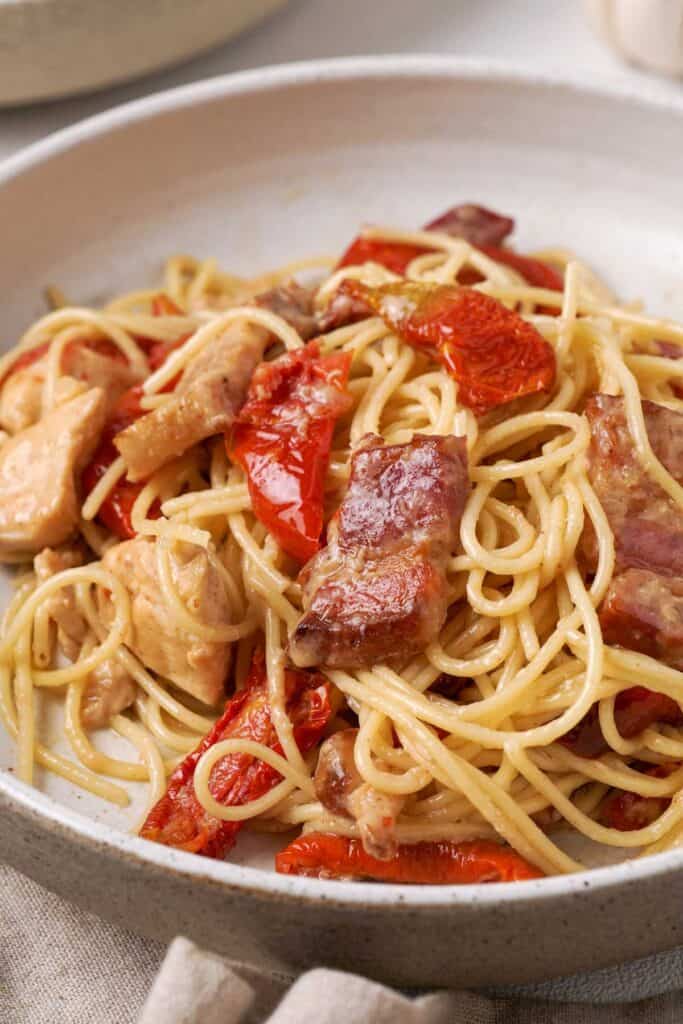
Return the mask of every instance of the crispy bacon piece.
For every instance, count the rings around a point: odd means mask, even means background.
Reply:
[[[514,229],[515,223],[511,217],[499,214],[477,204],[465,203],[452,207],[426,225],[424,230],[439,232],[462,238],[478,248],[489,246],[499,246]]]
[[[459,843],[446,840],[426,842],[399,846],[396,854],[389,860],[380,860],[367,853],[359,840],[323,833],[307,833],[295,840],[283,851],[276,856],[276,869],[279,873],[303,875],[316,878],[374,880],[397,883],[420,884],[468,884],[519,881],[543,877],[542,873],[511,849],[490,841],[479,840]]]
[[[517,398],[552,389],[555,377],[555,356],[552,348],[532,325],[491,297],[470,288],[446,285],[434,285],[415,282],[399,282],[371,288],[349,279],[341,283],[341,291],[366,301],[370,310],[376,313],[409,344],[434,354],[459,384],[459,399],[479,415]]]
[[[386,659],[399,660],[423,649],[439,632],[449,603],[444,564],[458,541],[460,520],[469,488],[465,444],[463,438],[416,435],[408,444],[385,446],[381,438],[369,435],[353,455],[349,488],[342,505],[328,527],[328,545],[302,570],[304,613],[289,644],[293,661],[302,667],[319,664],[349,667],[367,666]]]
[[[615,536],[617,569],[638,568],[669,576],[683,575],[683,520],[675,503],[648,474],[639,459],[627,423],[623,398],[595,393],[587,402],[585,411],[591,427],[591,441],[588,464],[589,477]],[[654,453],[676,480],[683,483],[683,414],[648,401],[643,401],[642,406],[649,439]],[[591,568],[597,563],[597,551],[594,535],[590,532],[583,537],[583,552]]]
[[[615,698],[614,715],[616,726],[621,736],[626,739],[631,739],[655,723],[680,724],[683,719],[680,707],[672,698],[642,686],[634,686],[621,691]],[[583,719],[559,741],[578,756],[592,758],[599,756],[609,748],[600,729],[598,706],[594,705]]]
[[[631,791],[612,790],[604,799],[600,805],[598,814],[600,822],[604,825],[622,831],[630,831],[645,828],[658,818],[669,806],[671,801],[670,797],[646,797]],[[643,774],[656,778],[666,778],[680,767],[678,763],[677,764],[649,765],[644,769]]]
[[[223,821],[207,813],[196,798],[194,787],[194,774],[197,763],[205,751],[222,740],[244,738],[260,743],[281,754],[268,699],[268,687],[263,649],[254,652],[250,673],[244,688],[228,701],[223,715],[195,750],[176,768],[169,781],[167,791],[150,812],[140,832],[143,837],[173,847],[215,858],[223,857],[233,846],[242,823]],[[328,683],[320,673],[308,673],[287,669],[285,675],[287,706],[298,747],[304,754],[317,743],[331,715]],[[278,771],[247,754],[232,754],[221,759],[213,768],[209,785],[214,798],[224,806],[241,806],[265,794],[281,780]]]
[[[614,534],[616,554],[616,572],[600,611],[601,626],[606,641],[646,653],[676,667],[683,668],[683,522],[677,505],[650,475],[639,460],[627,423],[623,398],[595,394],[587,402],[586,411],[591,427],[591,444],[589,452],[589,476]],[[645,400],[642,404],[648,436],[654,453],[678,482],[683,482],[683,414]],[[593,568],[598,560],[595,533],[587,527],[582,540],[583,555],[589,568]]]
[[[600,622],[605,642],[630,648],[659,659],[679,669],[683,669],[683,579],[679,577],[667,577],[658,573],[637,569],[628,569],[614,576],[600,610]]]
[[[312,341],[307,346],[260,365],[254,374],[246,401],[234,426],[230,454],[245,470],[255,516],[266,525],[284,551],[301,562],[307,561],[318,550],[323,524],[324,483],[329,461],[335,421],[352,404],[346,388],[351,358],[348,353],[335,353],[321,358],[318,343]]]

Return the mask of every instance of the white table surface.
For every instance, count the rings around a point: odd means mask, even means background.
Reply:
[[[593,36],[585,21],[580,0],[354,0],[292,0],[288,7],[232,42],[176,68],[122,86],[62,101],[0,111],[0,159],[64,126],[115,105],[163,89],[207,77],[262,65],[305,59],[377,53],[435,53],[502,59],[535,69],[624,82],[666,94],[680,94],[683,83],[651,76],[623,64]]]

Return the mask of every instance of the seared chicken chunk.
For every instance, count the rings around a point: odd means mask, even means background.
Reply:
[[[93,387],[100,387],[104,390],[108,413],[124,391],[139,381],[139,375],[124,362],[83,346],[67,346],[62,359],[63,375],[57,380],[55,400],[58,405]],[[0,392],[0,427],[13,434],[34,424],[41,418],[43,389],[47,373],[47,358],[43,357],[31,365],[10,374]]]
[[[36,424],[10,438],[0,450],[0,556],[18,553],[35,554],[44,547],[60,545],[72,535],[79,521],[78,476],[97,445],[106,415],[105,393],[99,388],[94,388],[56,408]]]
[[[469,488],[465,443],[463,438],[415,436],[409,444],[385,446],[379,437],[367,437],[353,456],[349,489],[338,512],[328,527],[328,544],[304,568],[302,573],[304,612],[290,643],[291,658],[300,668],[320,664],[338,667],[365,667],[384,660],[400,661],[423,649],[439,633],[449,604],[445,562],[458,543],[460,520]]]
[[[124,640],[143,664],[208,705],[215,705],[224,695],[224,684],[230,664],[231,644],[203,639],[177,621],[173,608],[168,605],[163,593],[157,569],[156,542],[145,537],[114,545],[102,558],[102,566],[112,572],[126,586],[131,598],[131,632]],[[231,610],[221,578],[202,549],[192,544],[182,544],[171,550],[170,557],[172,579],[177,596],[190,614],[205,626],[222,626],[231,621]],[[113,619],[113,606],[107,594],[100,592],[100,610],[105,623]]]
[[[48,614],[57,627],[59,646],[66,656],[72,659],[76,658],[87,632],[88,627],[77,605],[73,586],[61,588],[48,598]],[[42,583],[60,572],[83,565],[86,559],[84,546],[79,542],[56,549],[46,548],[34,557],[34,570],[38,579]]]
[[[104,728],[114,715],[124,710],[133,703],[137,691],[136,682],[116,658],[109,658],[99,665],[89,674],[83,694],[82,707],[82,721],[87,729]],[[57,641],[60,649],[70,660],[76,660],[88,632],[88,625],[79,609],[73,586],[61,588],[48,598],[48,614],[57,627]],[[75,544],[54,550],[47,547],[34,558],[34,569],[39,581],[43,582],[58,573],[84,564],[87,556],[83,544]]]
[[[137,685],[132,677],[116,658],[109,658],[99,665],[90,673],[83,694],[81,711],[83,723],[87,729],[96,729],[105,727],[110,721],[112,717],[132,705],[137,695]]]
[[[128,478],[132,481],[144,480],[166,463],[199,442],[229,429],[245,398],[252,374],[263,355],[268,336],[265,330],[246,323],[237,323],[228,327],[223,335],[208,345],[188,363],[171,397],[162,405],[143,416],[116,436],[114,443],[128,466]]]
[[[404,796],[384,793],[365,783],[356,767],[354,759],[354,748],[358,733],[358,729],[346,729],[332,735],[321,745],[314,780],[316,796],[327,810],[336,815],[354,819],[357,823],[364,847],[368,853],[380,859],[390,859],[396,852],[395,824],[404,802]]]

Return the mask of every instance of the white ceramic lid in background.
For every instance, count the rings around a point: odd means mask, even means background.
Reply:
[[[59,97],[119,82],[168,66],[221,43],[285,4],[287,0],[0,0],[0,107],[37,100]]]
[[[609,45],[624,59],[649,70],[669,75],[683,75],[683,0],[584,0],[584,6],[587,17],[603,40]]]

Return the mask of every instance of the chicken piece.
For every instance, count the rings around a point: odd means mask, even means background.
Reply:
[[[397,850],[397,841],[395,835],[395,825],[404,803],[404,796],[384,793],[364,782],[356,767],[354,759],[354,748],[358,733],[358,729],[346,729],[332,735],[321,745],[314,780],[316,795],[325,808],[333,814],[356,820],[366,852],[382,860],[387,860],[394,856]]]
[[[106,407],[104,392],[99,388],[93,388],[58,407],[37,423],[9,439],[0,450],[0,557],[20,553],[35,554],[45,547],[54,547],[66,541],[74,531],[79,521],[79,505],[76,481],[95,448],[105,421]]]
[[[57,626],[59,646],[63,653],[72,660],[76,658],[88,630],[87,624],[78,608],[73,586],[62,588],[48,598],[48,614]],[[38,581],[42,583],[60,572],[83,565],[86,560],[86,551],[84,545],[79,542],[56,549],[46,548],[34,557],[34,568]]]
[[[135,681],[116,659],[112,658],[103,662],[89,674],[83,696],[82,709],[82,721],[87,729],[103,728],[112,717],[132,704],[137,692]],[[57,626],[59,647],[67,657],[73,660],[77,658],[88,631],[88,626],[77,605],[73,586],[63,588],[48,598],[49,605],[48,614]],[[34,567],[38,580],[42,582],[67,569],[83,565],[86,560],[86,549],[81,543],[54,550],[47,547],[34,558]]]
[[[289,323],[299,334],[305,342],[319,332],[313,306],[313,291],[300,285],[296,281],[292,280],[260,294],[253,300],[255,305],[271,311]]]
[[[55,398],[57,406],[93,387],[101,387],[105,393],[108,414],[123,392],[139,381],[139,375],[124,362],[82,345],[72,344],[66,348],[61,359],[64,373],[57,381]],[[0,392],[0,427],[14,434],[38,422],[42,414],[42,395],[47,372],[47,358],[43,357],[30,365],[9,375]]]
[[[648,474],[639,459],[628,427],[622,398],[598,394],[591,397],[585,407],[592,434],[589,455],[589,477],[615,536],[617,572],[629,567],[649,570],[667,575],[683,575],[683,519],[674,501]],[[675,479],[683,483],[683,414],[645,400],[642,404],[649,440],[654,453]],[[597,561],[597,547],[594,533],[591,527],[585,532],[582,547],[587,563],[593,569]]]
[[[368,436],[353,456],[349,488],[342,505],[328,527],[328,544],[302,570],[304,613],[290,641],[290,655],[299,668],[323,664],[335,667],[366,667],[382,660],[401,661],[420,651],[437,636],[445,618],[449,594],[445,571],[447,559],[458,543],[460,521],[469,488],[465,442],[463,438],[415,436],[409,444],[385,446],[379,437]]]
[[[200,441],[228,430],[245,399],[251,376],[262,357],[268,337],[266,330],[245,323],[237,323],[228,327],[224,334],[201,351],[187,365],[172,397],[164,404],[143,416],[116,436],[114,443],[126,462],[129,480],[134,482],[146,479],[159,468]]]
[[[231,654],[231,643],[205,640],[177,621],[173,608],[166,603],[157,571],[156,542],[144,537],[114,545],[102,558],[102,566],[113,573],[127,587],[131,600],[131,631],[125,638],[126,643],[143,664],[208,705],[215,705],[224,695],[224,683],[229,669]],[[203,549],[191,544],[181,544],[170,552],[171,573],[177,596],[192,616],[205,626],[221,626],[231,621],[231,610],[220,575],[212,565]],[[99,592],[100,611],[105,624],[113,620],[113,606],[108,594]]]
[[[112,717],[132,705],[137,695],[137,683],[116,658],[111,658],[98,665],[89,675],[83,694],[81,709],[83,723],[87,729],[96,729],[105,727],[110,721]]]
[[[0,393],[0,427],[13,435],[37,423],[42,416],[42,397],[45,378],[46,360],[43,359],[9,376],[4,384]],[[87,390],[87,385],[68,375],[59,378],[56,387],[56,406],[65,402]]]

